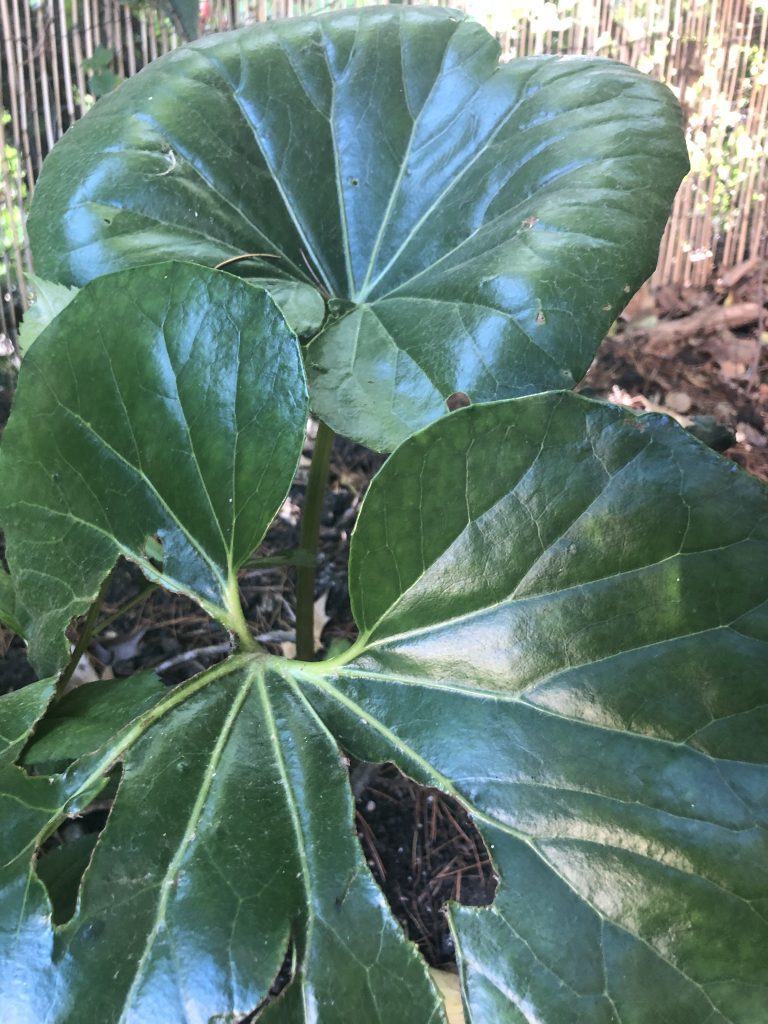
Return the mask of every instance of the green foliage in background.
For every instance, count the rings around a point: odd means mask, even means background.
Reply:
[[[25,174],[21,167],[17,149],[5,142],[0,163],[0,246],[5,251],[15,250],[21,247],[24,241],[23,224],[23,208],[27,193]],[[0,109],[0,117],[4,127],[10,125],[11,119],[9,112]]]

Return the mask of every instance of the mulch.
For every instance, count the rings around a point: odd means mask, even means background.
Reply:
[[[669,414],[703,438],[760,479],[768,479],[768,261],[755,258],[716,276],[706,290],[669,285],[653,290],[646,286],[633,298],[612,334],[605,339],[579,390],[639,409]]]

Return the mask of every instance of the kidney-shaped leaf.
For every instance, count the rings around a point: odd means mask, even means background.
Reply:
[[[352,598],[363,636],[356,657],[333,678],[304,672],[316,691],[309,698],[344,748],[367,760],[392,760],[420,780],[446,788],[469,806],[491,850],[502,883],[491,909],[454,908],[450,914],[471,1022],[705,1023],[761,1024],[768,1004],[768,539],[768,493],[763,486],[661,418],[642,418],[568,394],[541,396],[463,410],[407,441],[385,465],[367,495],[351,550]]]
[[[677,104],[667,88],[626,66],[600,59],[538,57],[498,65],[499,46],[481,26],[451,11],[391,6],[265,24],[206,39],[168,55],[106,97],[64,137],[48,159],[35,194],[29,224],[38,272],[69,284],[81,284],[106,271],[168,257],[212,264],[239,254],[255,253],[249,273],[318,287],[330,301],[326,324],[307,352],[313,407],[332,427],[377,449],[390,450],[407,435],[444,414],[446,398],[459,390],[479,402],[572,385],[582,376],[604,331],[655,265],[659,239],[687,160]]]
[[[15,614],[29,639],[33,659],[41,671],[57,671],[66,657],[64,631],[71,618],[85,611],[120,553],[134,561],[169,588],[189,594],[233,630],[242,626],[235,571],[258,543],[289,488],[302,446],[306,415],[306,390],[297,341],[266,291],[226,274],[193,265],[167,263],[128,270],[93,281],[75,296],[34,345],[22,368],[14,408],[0,448],[0,513],[15,590]],[[156,534],[163,544],[162,572],[151,563],[146,544]]]

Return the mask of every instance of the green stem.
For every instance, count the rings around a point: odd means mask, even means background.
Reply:
[[[253,638],[242,608],[236,572],[230,568],[226,599],[226,610],[228,614],[227,626],[238,638],[240,650],[244,652],[253,652],[257,650],[258,646]]]
[[[93,635],[96,636],[101,633],[119,618],[125,614],[150,595],[157,588],[158,584],[150,582],[131,599],[113,613],[107,616],[99,622],[93,630]]]
[[[291,566],[296,567],[314,564],[314,555],[297,547],[286,551],[264,556],[255,556],[246,563],[245,568],[263,569],[272,567]]]
[[[335,434],[325,423],[319,422],[306,490],[300,533],[300,549],[311,556],[311,562],[306,565],[300,565],[297,570],[296,626],[297,660],[312,661],[314,657],[314,595],[317,555],[323,499],[325,492]]]
[[[94,634],[96,624],[110,581],[110,576],[106,576],[97,595],[87,614],[78,639],[70,658],[56,685],[56,699],[60,698],[73,675]]]

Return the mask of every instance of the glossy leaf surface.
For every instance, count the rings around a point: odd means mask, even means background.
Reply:
[[[274,659],[235,659],[172,691],[148,713],[127,724],[98,753],[72,769],[67,777],[70,806],[99,772],[120,757],[124,763],[123,780],[104,835],[86,872],[75,917],[50,936],[58,984],[42,991],[38,981],[51,967],[50,958],[23,962],[24,947],[7,947],[9,962],[20,964],[14,979],[0,979],[0,992],[11,1006],[16,993],[26,989],[34,1001],[18,1022],[93,1020],[110,1022],[239,1020],[265,1000],[289,949],[301,966],[264,1019],[331,1022],[385,1024],[396,1005],[398,1020],[413,1024],[443,1021],[440,1002],[414,946],[406,941],[369,872],[353,829],[353,803],[338,748],[297,686]],[[23,901],[17,900],[16,920],[29,927]]]
[[[32,859],[40,835],[65,799],[66,787],[62,779],[32,778],[14,764],[37,721],[43,714],[54,692],[54,680],[44,680],[0,697],[0,819],[3,823],[0,840],[0,1005],[13,1024],[31,1024],[44,1018],[37,1016],[39,988],[52,984],[52,938],[46,892],[42,882],[33,874]],[[37,965],[34,986],[29,986],[31,963]]]
[[[153,672],[140,672],[127,681],[119,680],[99,681],[76,687],[51,707],[24,750],[22,761],[24,765],[37,767],[43,764],[74,761],[89,753],[96,753],[109,739],[132,721],[148,713],[165,695],[165,686]]]
[[[390,450],[412,432],[444,414],[446,398],[462,390],[476,403],[572,385],[582,377],[604,332],[655,265],[661,232],[687,161],[677,103],[666,88],[628,67],[605,60],[538,57],[498,65],[499,46],[481,26],[452,11],[395,5],[264,24],[199,41],[164,58],[105,98],[54,148],[38,183],[29,223],[37,268],[48,277],[75,285],[124,266],[177,257],[211,265],[234,256],[256,252],[249,273],[316,286],[329,298],[327,322],[306,353],[314,410],[335,429],[380,450]]]
[[[471,1021],[516,1022],[732,1022],[760,1024],[768,997],[768,877],[765,872],[768,818],[768,494],[763,486],[659,417],[640,418],[570,395],[549,395],[463,410],[408,441],[385,465],[370,489],[354,539],[350,569],[354,610],[365,636],[362,653],[333,679],[316,683],[324,695],[318,709],[345,749],[366,760],[392,759],[413,776],[453,792],[471,808],[495,860],[502,881],[492,909],[455,908],[451,914]]]
[[[325,317],[325,306],[322,298],[315,288],[300,281],[293,281],[277,278],[261,277],[256,279],[257,284],[268,290],[272,298],[281,310],[291,328],[297,335],[306,336],[315,334],[321,327]]]
[[[58,670],[67,656],[64,628],[94,600],[100,584],[122,553],[170,588],[189,594],[233,629],[238,627],[237,569],[258,543],[288,490],[301,449],[307,410],[305,384],[297,342],[268,293],[229,275],[188,264],[169,263],[134,269],[93,281],[62,311],[24,361],[13,411],[0,448],[0,513],[16,595],[16,614],[28,636],[34,661],[43,673]],[[162,540],[164,560],[161,574],[151,563],[147,543],[155,534]]]
[[[3,898],[7,971],[0,976],[0,993],[25,993],[18,1024],[65,1024],[100,1014],[104,1023],[239,1019],[265,999],[290,947],[292,979],[255,1017],[267,1024],[445,1021],[439,999],[376,889],[353,834],[353,809],[342,751],[370,761],[392,760],[415,779],[453,794],[468,808],[487,843],[501,882],[492,907],[449,909],[470,1024],[762,1024],[768,994],[765,967],[768,950],[768,731],[768,491],[673,424],[561,392],[463,409],[411,438],[388,460],[367,493],[351,548],[351,594],[361,636],[355,647],[333,662],[306,664],[242,654],[157,698],[151,679],[89,686],[58,704],[25,754],[21,744],[51,691],[32,691],[29,708],[0,698],[1,734],[12,736],[3,776],[9,805]],[[111,816],[85,873],[74,917],[54,931],[31,863],[36,841],[65,815],[82,809],[117,762],[124,773]],[[72,756],[72,738],[84,757],[51,781],[31,778],[11,762],[52,751]],[[39,954],[30,959],[10,937],[33,934]]]

